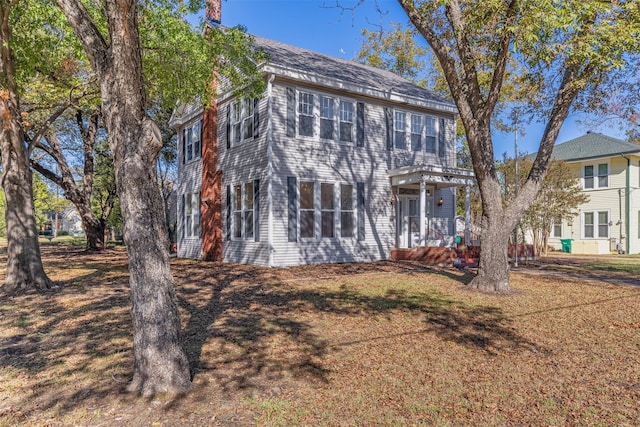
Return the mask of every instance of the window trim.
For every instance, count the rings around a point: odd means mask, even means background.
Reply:
[[[607,162],[589,163],[583,163],[581,167],[581,172],[582,190],[589,190],[606,189],[610,188],[610,182],[611,170],[610,163],[608,160]],[[606,165],[606,169],[607,171],[606,175],[600,175],[599,171],[601,166]],[[586,175],[586,170],[588,167],[592,167],[592,175]],[[602,178],[606,178],[606,185],[600,185],[600,181]],[[587,179],[592,179],[592,186],[587,187]]]
[[[331,142],[344,145],[353,146],[357,146],[357,130],[358,126],[357,121],[357,111],[358,107],[356,99],[336,95],[320,91],[308,90],[296,87],[295,92],[296,96],[295,105],[295,137],[324,142]],[[301,134],[301,116],[310,117],[312,121],[311,135]],[[304,105],[309,105],[311,109],[310,114],[303,114],[301,110],[303,95],[308,95],[313,98],[311,103],[305,102]],[[323,136],[322,127],[322,120],[331,121],[331,138],[327,138]],[[341,131],[343,123],[350,125],[350,141],[343,140]],[[351,109],[350,113],[351,121],[343,120],[343,104],[351,105]],[[331,101],[330,108],[322,105],[327,99]],[[330,110],[331,117],[325,117],[327,110]]]
[[[581,219],[581,239],[587,240],[610,239],[611,235],[611,214],[609,209],[599,210],[589,210],[581,211],[580,215]],[[585,215],[587,214],[593,214],[593,224],[591,225],[593,228],[593,237],[587,237],[586,228]],[[604,224],[600,224],[599,219],[599,213],[607,213],[607,222]],[[607,232],[606,236],[600,236],[600,226],[607,226]]]
[[[231,192],[230,203],[230,208],[231,214],[228,220],[230,221],[230,236],[232,241],[258,241],[256,235],[256,216],[260,214],[256,210],[256,180],[248,180],[234,183],[229,186]],[[250,215],[252,219],[251,228],[251,236],[247,232],[247,217]],[[249,199],[247,186],[250,186],[252,193]],[[238,206],[238,197],[237,190],[241,190],[239,195],[240,203]],[[238,224],[238,217],[241,219]],[[239,230],[239,236],[236,234]]]
[[[182,202],[183,200],[183,239],[195,239],[200,238],[201,227],[200,218],[200,193],[195,191],[191,192],[187,192],[183,193]]]
[[[250,141],[256,139],[256,116],[259,105],[259,98],[246,98],[235,99],[231,102],[228,120],[229,121],[228,136],[230,143],[230,147],[238,146]],[[247,124],[250,124],[251,132],[245,135]]]
[[[393,150],[411,153],[419,153],[426,155],[439,156],[441,151],[438,144],[439,137],[441,131],[438,116],[426,113],[420,113],[413,111],[401,109],[392,109],[392,144]],[[420,135],[421,145],[420,150],[414,150],[412,138],[413,133],[414,117],[420,117],[421,125],[421,131]],[[404,114],[404,148],[398,147],[396,135],[397,114]],[[430,137],[433,142],[432,151],[427,142]]]

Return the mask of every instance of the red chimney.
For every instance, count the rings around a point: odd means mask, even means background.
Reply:
[[[210,101],[209,107],[205,109],[203,117],[202,166],[201,209],[202,259],[210,261],[223,261],[222,205],[222,171],[218,169],[218,107],[215,95]],[[206,17],[207,25],[215,26],[220,24],[221,12],[221,0],[206,0]],[[211,85],[214,94],[217,88],[217,81],[213,71]]]
[[[220,25],[221,21],[221,0],[206,0],[205,12],[206,20],[207,24],[212,25]]]

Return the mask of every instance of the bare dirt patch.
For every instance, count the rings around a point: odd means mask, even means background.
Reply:
[[[226,425],[640,425],[640,289],[572,278],[514,273],[512,277],[513,295],[496,297],[465,289],[471,275],[455,270],[430,268],[417,263],[391,262],[313,266],[279,269],[174,259],[173,268],[195,392],[178,400],[162,396],[149,400],[136,398],[123,392],[131,373],[132,354],[125,250],[116,249],[100,254],[87,254],[77,249],[43,247],[43,251],[47,270],[59,286],[55,291],[0,298],[0,425],[133,425],[137,426]]]

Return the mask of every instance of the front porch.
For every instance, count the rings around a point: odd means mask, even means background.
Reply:
[[[395,247],[397,256],[403,259],[417,255],[402,255],[402,249],[423,248],[453,248],[457,243],[456,236],[463,234],[465,244],[470,244],[470,187],[474,182],[473,170],[424,164],[399,168],[388,171],[391,183],[391,201],[395,218]],[[460,186],[466,186],[464,234],[456,229],[456,189]],[[445,251],[435,258],[446,259]]]

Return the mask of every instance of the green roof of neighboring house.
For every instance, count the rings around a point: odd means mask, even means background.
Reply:
[[[633,144],[619,139],[596,133],[590,133],[554,146],[552,157],[554,159],[570,161],[617,156],[623,154],[640,153],[640,145]]]

